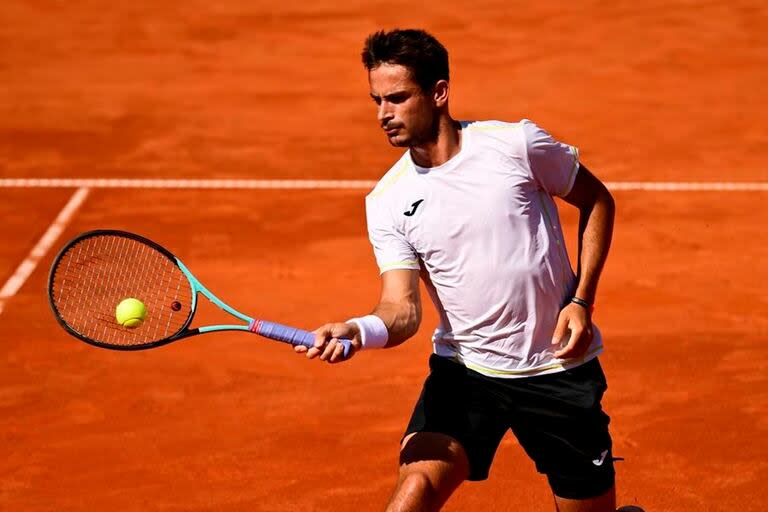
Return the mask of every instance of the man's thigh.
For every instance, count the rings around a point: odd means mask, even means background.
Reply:
[[[431,482],[435,488],[449,488],[453,490],[469,476],[469,462],[466,454],[460,443],[451,437],[443,434],[428,432],[416,432],[405,437],[402,444],[400,454],[400,475],[401,479],[410,473],[419,472],[429,475]]]
[[[555,495],[568,500],[585,500],[600,497],[613,488],[615,478],[611,439],[608,428],[610,419],[601,406],[601,399],[607,387],[602,370],[596,359],[578,367],[559,373],[524,379],[515,384],[517,391],[513,394],[512,403],[514,410],[511,427],[522,446],[535,463],[538,471],[546,475]]]
[[[488,472],[497,448],[508,427],[508,422],[498,397],[489,392],[486,383],[476,377],[476,373],[455,362],[432,354],[430,361],[430,374],[426,380],[405,433],[404,440],[416,433],[436,433],[445,435],[456,441],[464,451],[469,464],[468,480],[483,480],[487,478]]]
[[[469,463],[462,447],[455,439],[443,434],[428,432],[416,432],[406,436],[401,445],[399,478],[395,489],[386,508],[387,512],[398,512],[418,510],[423,511],[439,510],[455,490],[469,475]]]

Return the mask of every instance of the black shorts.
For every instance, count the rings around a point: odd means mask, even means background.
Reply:
[[[546,475],[555,494],[561,498],[586,499],[601,495],[613,486],[615,477],[608,424],[610,420],[599,404],[607,387],[605,377],[598,360],[594,359],[575,368],[547,375],[510,379],[487,377],[456,362],[433,354],[430,358],[430,374],[427,378],[404,436],[416,432],[436,432],[449,435],[460,443],[467,454],[470,465],[469,480],[486,480],[495,451],[507,429],[511,429],[526,452],[535,463],[538,471]]]

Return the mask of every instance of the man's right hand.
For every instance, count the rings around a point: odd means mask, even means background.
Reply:
[[[309,348],[299,345],[294,347],[297,353],[304,353],[308,359],[313,359],[319,356],[320,360],[335,363],[345,361],[351,358],[362,346],[359,329],[355,324],[347,323],[328,323],[313,331],[315,335],[315,342],[313,347]],[[350,350],[348,356],[344,359],[343,354],[344,349],[343,344],[338,340],[345,339],[350,340]]]
[[[419,292],[419,271],[414,269],[395,269],[383,272],[381,297],[378,304],[372,313],[379,317],[384,323],[388,330],[387,348],[398,345],[415,334],[421,319],[421,304]],[[348,359],[362,348],[362,341],[358,326],[353,323],[328,323],[315,330],[315,344],[310,348],[295,346],[296,353],[304,353],[310,359],[319,358],[330,363],[337,363]],[[349,339],[351,343],[350,352],[347,358],[343,358],[343,345],[339,342],[340,338]]]

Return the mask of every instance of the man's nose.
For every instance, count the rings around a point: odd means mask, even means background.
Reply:
[[[393,115],[391,112],[390,107],[387,102],[382,102],[378,107],[377,116],[378,120],[381,125],[385,125],[388,121],[392,119]]]

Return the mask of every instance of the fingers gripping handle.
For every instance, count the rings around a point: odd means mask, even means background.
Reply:
[[[310,348],[314,346],[315,339],[315,335],[310,332],[276,323],[258,320],[253,320],[249,326],[249,331],[271,339],[288,343],[295,345],[301,345]],[[350,341],[346,339],[339,339],[344,348],[342,356],[346,359],[350,352]]]

